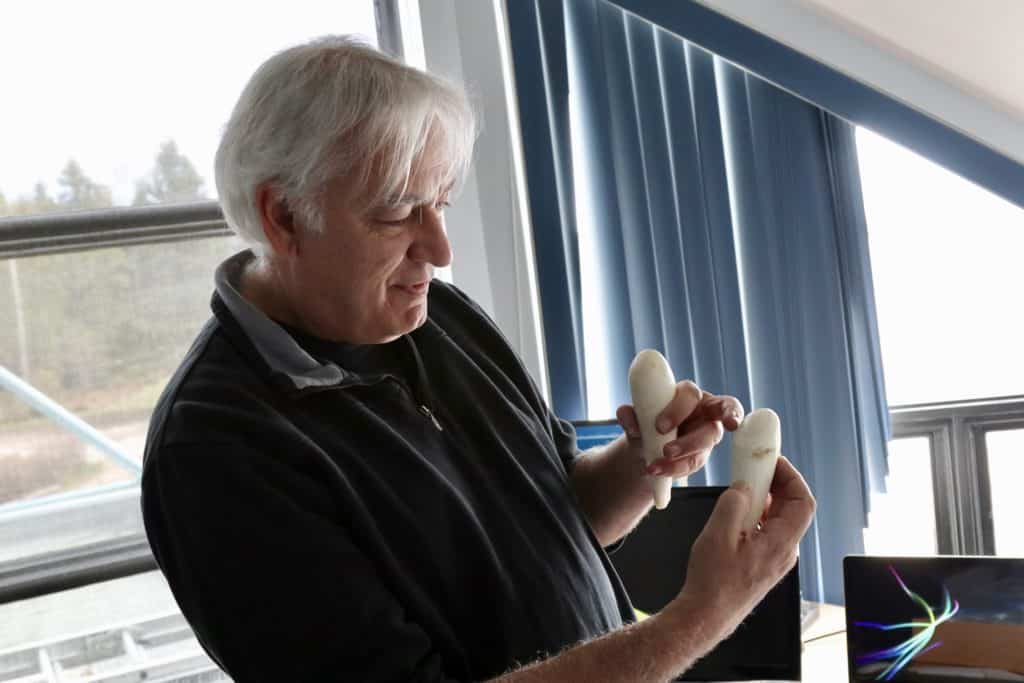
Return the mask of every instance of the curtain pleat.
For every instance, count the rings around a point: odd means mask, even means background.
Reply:
[[[833,194],[837,243],[847,328],[847,338],[850,343],[851,381],[857,415],[858,447],[868,455],[862,458],[862,479],[865,511],[870,509],[870,491],[885,492],[885,478],[888,473],[885,445],[891,437],[891,423],[887,407],[872,275],[854,128],[822,111],[820,115],[825,136],[830,185]]]

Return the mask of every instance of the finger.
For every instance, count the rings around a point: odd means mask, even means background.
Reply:
[[[702,533],[708,533],[723,538],[738,540],[743,529],[744,521],[751,504],[751,490],[749,485],[744,482],[736,482],[721,494]]]
[[[742,422],[745,413],[741,403],[732,396],[720,395],[715,395],[708,392],[703,392],[702,400],[699,407],[680,425],[680,430],[685,431],[704,421],[720,421],[727,430],[734,431]]]
[[[664,434],[677,427],[687,419],[700,404],[703,393],[696,384],[688,380],[679,382],[676,386],[674,395],[672,399],[659,415],[656,424],[658,431]]]
[[[811,492],[806,482],[800,473],[785,456],[780,454],[777,460],[770,488],[772,495],[782,500],[812,498]]]
[[[641,437],[638,420],[634,408],[629,405],[620,405],[616,412],[616,417],[619,424],[629,439],[640,439]]]
[[[764,511],[759,521],[762,524],[766,522],[771,508],[773,499],[771,493],[769,492],[766,499]]]
[[[661,458],[647,466],[647,473],[656,476],[685,477],[698,471],[705,465],[710,455],[710,450],[674,458]]]
[[[709,419],[721,421],[727,430],[734,431],[742,422],[745,414],[742,404],[734,397],[726,395],[713,395],[705,392],[704,415]]]
[[[809,488],[801,475],[784,456],[779,456],[771,488],[772,504],[768,511],[765,529],[777,536],[784,542],[794,543],[802,537],[812,521],[816,507],[816,502]]]
[[[718,421],[708,421],[700,424],[694,429],[667,443],[663,450],[664,457],[673,458],[685,456],[712,449],[721,441],[724,434],[723,425]]]

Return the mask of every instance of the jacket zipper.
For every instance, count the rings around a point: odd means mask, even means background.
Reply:
[[[303,389],[300,393],[302,396],[334,390],[342,390],[355,386],[370,386],[385,381],[395,382],[412,400],[418,412],[431,421],[435,428],[440,432],[445,431],[437,417],[431,409],[417,394],[409,385],[399,378],[392,375],[384,375],[373,381],[367,381],[327,387],[315,387]]]
[[[434,425],[439,432],[443,432],[444,431],[440,423],[437,419],[433,412],[429,407],[424,404],[420,404],[418,407],[419,412],[420,412],[424,415],[431,420]]]
[[[370,386],[385,381],[395,381],[408,395],[416,406],[416,410],[429,420],[440,433],[445,431],[434,412],[427,404],[432,402],[430,392],[426,387],[427,383],[422,361],[414,342],[407,337],[410,350],[416,369],[416,384],[423,389],[422,393],[395,375],[386,374],[369,381],[348,382],[336,385],[304,388],[298,392],[301,396],[333,390],[341,390],[355,386]]]
[[[430,419],[439,432],[444,431],[437,417],[430,406],[434,404],[433,397],[430,391],[429,382],[426,375],[422,358],[415,342],[409,334],[405,337],[411,357],[415,366],[415,375],[413,397],[419,404],[419,411]]]

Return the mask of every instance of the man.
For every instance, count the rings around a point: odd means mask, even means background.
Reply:
[[[467,170],[476,131],[475,117],[462,91],[345,38],[326,38],[279,53],[259,68],[239,99],[216,156],[217,185],[227,220],[253,246],[217,268],[213,315],[160,400],[147,437],[142,506],[150,543],[184,614],[210,655],[238,681],[662,681],[677,675],[727,635],[794,563],[797,544],[809,523],[815,503],[798,472],[781,459],[763,531],[748,536],[739,527],[751,501],[748,487],[727,490],[693,552],[687,583],[671,606],[639,624],[604,549],[628,532],[652,506],[647,474],[686,476],[701,467],[724,430],[738,427],[743,410],[732,397],[716,397],[682,381],[663,415],[662,432],[676,431],[663,459],[645,471],[633,411],[625,405],[617,413],[627,435],[599,451],[579,454],[571,427],[551,413],[521,363],[489,318],[457,288],[432,279],[433,269],[451,262],[442,211]]]

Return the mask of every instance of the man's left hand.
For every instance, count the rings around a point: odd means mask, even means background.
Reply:
[[[734,431],[744,418],[744,410],[737,398],[704,392],[690,380],[677,383],[674,397],[657,418],[656,425],[662,435],[675,429],[676,437],[664,446],[663,457],[647,465],[647,473],[656,476],[685,477],[699,470],[706,462],[712,449],[721,441],[725,430]],[[631,405],[623,405],[618,408],[616,416],[627,437],[630,449],[642,458],[640,430],[634,409]]]

